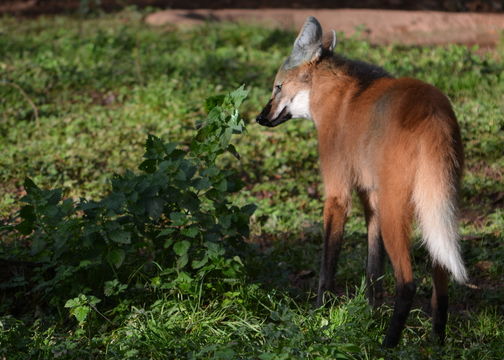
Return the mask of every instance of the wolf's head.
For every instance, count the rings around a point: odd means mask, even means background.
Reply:
[[[275,79],[271,98],[255,121],[264,126],[273,127],[278,125],[292,118],[311,118],[310,104],[311,74],[314,66],[321,58],[323,54],[332,51],[336,43],[336,38],[334,30],[323,42],[323,34],[321,24],[313,17],[308,17],[294,43],[292,52],[279,69]]]

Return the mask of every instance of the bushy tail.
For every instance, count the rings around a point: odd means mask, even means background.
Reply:
[[[457,282],[464,283],[469,279],[461,256],[456,216],[457,210],[456,192],[458,185],[458,176],[462,164],[457,163],[457,157],[454,149],[447,149],[448,141],[431,141],[427,144],[422,144],[419,155],[419,165],[415,180],[413,197],[423,237],[423,241],[431,255],[434,263],[440,264],[449,271]]]

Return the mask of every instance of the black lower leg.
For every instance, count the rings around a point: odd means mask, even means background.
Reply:
[[[439,345],[443,345],[445,340],[445,329],[447,321],[448,299],[448,295],[440,295],[433,299],[432,306],[432,314],[433,330],[433,334],[437,341]]]
[[[323,305],[324,301],[324,293],[327,291],[334,291],[334,277],[336,269],[336,265],[341,246],[342,239],[347,207],[346,202],[342,202],[340,197],[327,197],[324,207],[324,247],[321,266],[319,285],[317,297],[317,306]]]
[[[396,296],[394,310],[385,339],[383,343],[383,347],[394,347],[398,345],[401,333],[404,327],[412,305],[413,300],[416,290],[416,285],[412,282],[399,285],[396,290]]]
[[[367,266],[366,272],[367,274],[368,299],[370,304],[374,307],[381,305],[383,298],[383,284],[382,278],[384,271],[384,256],[385,252],[381,236],[377,236],[376,238],[369,241],[368,251]]]
[[[341,246],[341,240],[339,236],[337,238],[333,238],[329,237],[325,242],[320,274],[317,301],[318,308],[324,304],[324,293],[328,291],[334,292],[335,288],[334,279],[336,269],[336,265]]]

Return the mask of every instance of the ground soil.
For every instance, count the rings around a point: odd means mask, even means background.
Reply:
[[[147,24],[162,26],[189,26],[209,21],[255,22],[266,26],[297,30],[309,14],[317,17],[325,29],[334,29],[349,35],[358,31],[362,37],[375,44],[397,43],[422,45],[456,43],[471,45],[477,44],[483,49],[495,47],[504,36],[504,2],[493,0],[445,0],[441,1],[425,0],[317,0],[237,0],[196,0],[192,1],[172,0],[0,0],[0,14],[9,14],[17,16],[34,16],[61,13],[78,14],[85,12],[119,10],[128,4],[142,7],[151,6],[160,10],[146,17]],[[343,7],[347,9],[333,9]]]
[[[0,13],[35,14],[42,14],[68,12],[75,12],[81,7],[93,8],[108,11],[118,10],[126,6],[134,5],[141,8],[149,6],[164,9],[228,9],[233,8],[237,9],[282,8],[325,8],[329,9],[346,8],[384,9],[407,10],[426,10],[460,12],[504,12],[504,5],[502,0],[337,0],[211,0],[195,0],[191,1],[183,0],[0,0]]]
[[[358,31],[362,37],[376,44],[398,43],[422,45],[456,43],[471,45],[477,44],[483,47],[492,47],[498,44],[504,33],[504,14],[456,13],[428,11],[420,11],[357,9],[221,9],[213,10],[209,9],[189,10],[176,9],[157,12],[151,14],[145,18],[147,23],[158,26],[169,25],[185,26],[198,24],[207,21],[233,21],[250,23],[255,22],[265,26],[276,27],[295,30],[300,28],[307,16],[313,15],[320,21],[324,29],[333,29],[344,32],[349,35]]]

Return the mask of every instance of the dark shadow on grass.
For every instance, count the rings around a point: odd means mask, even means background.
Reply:
[[[251,239],[250,251],[245,258],[245,263],[248,275],[252,282],[255,282],[268,289],[273,289],[287,292],[290,296],[300,299],[309,299],[314,302],[317,290],[320,262],[322,251],[321,224],[317,223],[302,230],[297,233],[265,234]],[[336,296],[352,295],[365,274],[364,262],[366,241],[363,233],[356,233],[349,236],[342,249],[338,271],[336,275]]]

